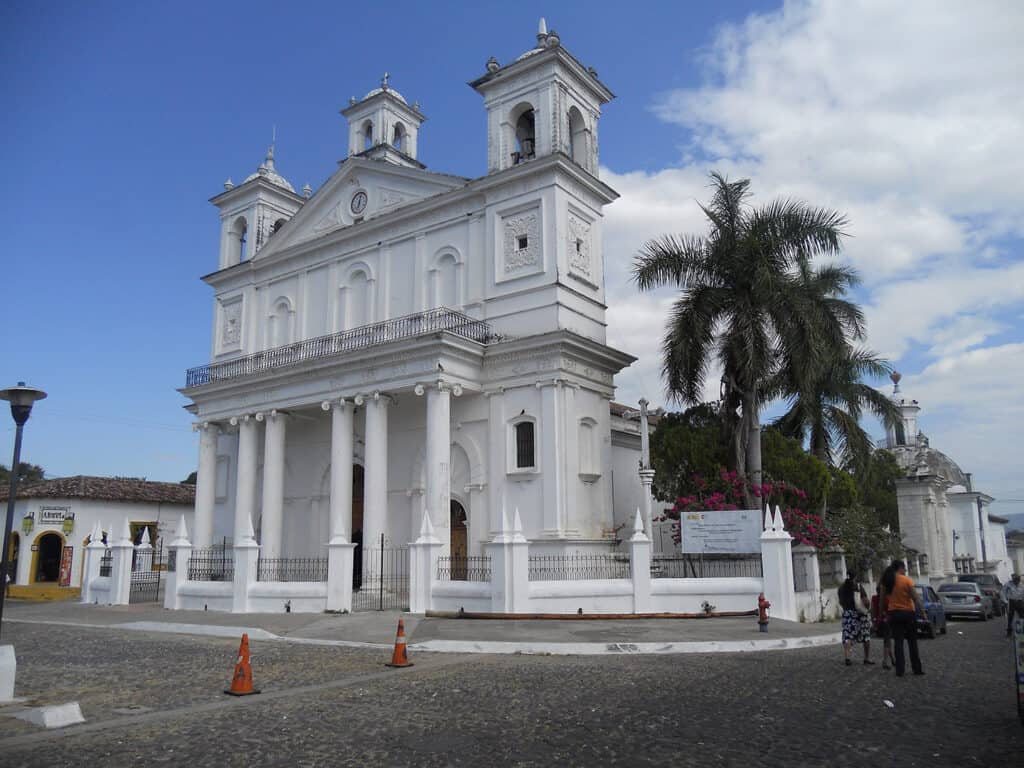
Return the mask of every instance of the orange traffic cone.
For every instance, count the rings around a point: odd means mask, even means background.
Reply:
[[[250,659],[249,643],[247,634],[243,634],[240,645],[239,652],[230,688],[224,691],[227,695],[242,696],[261,693],[259,689],[254,689]]]
[[[406,648],[406,643],[403,620],[399,618],[397,634],[392,659],[386,666],[399,668],[413,666],[413,663],[408,660]]]

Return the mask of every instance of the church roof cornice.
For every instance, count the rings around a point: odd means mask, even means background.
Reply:
[[[307,199],[298,194],[272,182],[261,176],[258,176],[209,198],[209,202],[220,208],[231,205],[234,201],[247,197],[256,189],[271,195],[278,195],[285,199],[303,204]]]
[[[523,57],[467,83],[467,84],[483,96],[492,87],[507,78],[514,77],[555,60],[561,61],[584,85],[586,85],[603,104],[615,98],[614,93],[599,80],[592,68],[587,68],[574,56],[561,45],[532,53],[524,58]]]

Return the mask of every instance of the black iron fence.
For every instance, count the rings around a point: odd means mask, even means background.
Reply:
[[[453,556],[438,558],[438,579],[444,581],[460,581],[489,582],[491,578],[491,558],[487,556]]]
[[[571,554],[541,555],[529,555],[528,578],[533,581],[559,580],[563,581],[597,579],[631,579],[630,561],[627,555],[598,553],[573,553]]]
[[[407,610],[409,606],[409,547],[387,547],[382,533],[372,548],[357,547],[353,577],[353,611],[386,610]]]
[[[233,551],[225,546],[193,550],[188,563],[188,580],[195,581],[233,581],[234,572]]]
[[[292,582],[327,582],[328,560],[324,558],[262,558],[258,560],[257,581]]]
[[[760,554],[712,555],[695,555],[685,555],[653,556],[651,562],[651,577],[656,578],[705,578],[762,577],[762,563]]]
[[[315,359],[333,356],[402,339],[415,337],[424,334],[444,331],[485,344],[496,338],[489,325],[456,311],[443,307],[359,327],[348,331],[326,335],[263,351],[237,359],[190,368],[186,373],[186,387],[190,388],[213,382],[247,376]]]
[[[110,549],[107,549],[101,558],[100,565],[99,576],[104,577],[110,577],[112,572],[112,553]]]
[[[158,540],[157,546],[149,548],[136,548],[134,552],[129,594],[129,603],[154,602],[160,602],[161,574],[165,567],[165,557],[162,542]]]

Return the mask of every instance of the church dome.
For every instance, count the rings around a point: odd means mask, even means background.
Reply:
[[[388,87],[377,87],[370,91],[365,95],[363,100],[365,100],[386,92],[391,95],[404,104],[408,104],[405,98],[395,89]]]
[[[272,144],[268,149],[267,155],[256,171],[245,179],[245,183],[260,177],[275,185],[281,187],[294,194],[295,191],[292,185],[282,176],[277,172],[274,163],[274,150]]]
[[[942,452],[930,447],[925,440],[919,439],[918,445],[902,446],[892,449],[901,467],[911,476],[938,476],[952,484],[967,487],[968,480],[966,475],[954,460]]]

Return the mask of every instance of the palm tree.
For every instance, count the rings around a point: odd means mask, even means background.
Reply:
[[[748,204],[750,180],[731,181],[717,173],[711,173],[712,199],[701,207],[711,226],[706,235],[667,235],[644,243],[633,263],[633,278],[642,291],[673,284],[681,291],[671,310],[663,342],[663,370],[669,397],[684,404],[698,404],[708,371],[716,361],[722,368],[722,400],[725,410],[735,414],[732,451],[736,468],[755,484],[761,483],[760,409],[771,396],[777,371],[819,364],[831,351],[863,336],[863,315],[857,307],[841,297],[856,278],[849,268],[830,266],[816,271],[810,266],[813,256],[837,256],[846,221],[840,213],[793,200],[777,200],[757,209]]]
[[[887,424],[898,418],[898,408],[890,398],[861,380],[865,378],[878,378],[891,372],[890,366],[869,351],[844,345],[822,360],[818,366],[797,370],[780,370],[779,387],[788,399],[788,411],[774,423],[784,435],[802,440],[809,439],[809,449],[812,454],[830,466],[844,465],[856,468],[863,467],[869,458],[872,448],[870,437],[860,424],[860,418],[866,412],[871,412]]]

